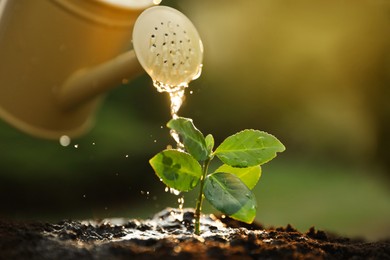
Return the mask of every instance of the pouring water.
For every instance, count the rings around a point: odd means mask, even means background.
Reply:
[[[157,6],[145,10],[139,17],[134,25],[133,36],[133,47],[139,61],[142,66],[152,79],[155,86],[159,92],[168,92],[171,104],[171,117],[175,119],[184,99],[185,90],[188,86],[189,82],[199,77],[201,73],[203,54],[203,46],[199,35],[196,29],[190,20],[183,14],[175,9],[165,6]],[[183,148],[178,136],[174,131],[170,133],[175,140],[179,148]]]

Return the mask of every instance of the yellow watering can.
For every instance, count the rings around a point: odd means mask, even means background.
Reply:
[[[0,0],[0,117],[20,130],[38,137],[57,139],[62,136],[74,137],[82,134],[91,126],[94,112],[99,104],[101,94],[118,85],[124,80],[130,80],[145,70],[157,82],[179,85],[188,82],[198,74],[203,52],[202,44],[195,28],[189,20],[177,10],[162,6],[150,7],[159,4],[159,0]],[[134,50],[128,50],[135,36]]]
[[[155,4],[152,0],[124,0],[120,1],[88,0],[0,0],[0,117],[12,125],[25,132],[39,137],[50,138],[58,138],[63,135],[77,136],[85,132],[91,125],[93,114],[100,100],[99,95],[108,89],[118,85],[124,79],[130,79],[140,73],[142,69],[132,51],[125,52],[131,45],[131,36],[134,23],[139,14],[145,9]]]

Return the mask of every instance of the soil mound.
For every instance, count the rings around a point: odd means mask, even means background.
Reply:
[[[390,259],[390,240],[374,242],[374,243],[335,236],[319,230],[312,228],[306,233],[301,233],[290,226],[279,228],[265,228],[258,224],[246,225],[225,217],[216,217],[212,215],[202,216],[202,232],[200,236],[193,235],[193,226],[194,214],[192,209],[181,210],[168,208],[158,213],[152,218],[144,220],[130,219],[107,219],[99,221],[75,221],[67,220],[56,223],[25,223],[4,221],[0,220],[0,259],[187,259],[335,259]]]

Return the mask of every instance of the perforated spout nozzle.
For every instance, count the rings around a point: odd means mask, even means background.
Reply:
[[[199,35],[196,29],[190,20],[183,14],[175,9],[165,6],[156,6],[145,10],[138,18],[134,26],[133,35],[133,48],[140,63],[144,69],[154,81],[160,83],[171,86],[178,86],[186,84],[199,76],[202,65],[203,53],[203,46]]]

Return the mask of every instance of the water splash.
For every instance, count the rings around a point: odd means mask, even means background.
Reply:
[[[194,214],[193,209],[185,209],[181,210],[170,208],[168,208],[156,214],[151,219],[142,220],[117,218],[105,219],[97,221],[95,220],[87,220],[82,222],[82,224],[97,227],[101,225],[123,226],[123,236],[114,238],[117,241],[123,241],[135,239],[140,240],[150,240],[148,239],[158,240],[166,238],[175,238],[179,240],[188,239],[195,239],[203,243],[207,239],[217,239],[226,241],[232,237],[237,235],[237,230],[234,228],[228,227],[219,219],[212,215],[201,215],[201,227],[202,233],[198,236],[194,234],[191,228],[193,224],[193,218]],[[244,235],[251,233],[257,236],[261,236],[268,237],[268,233],[263,230],[248,230],[245,228],[240,228],[240,233]],[[148,227],[146,230],[141,228],[145,228],[145,226]]]
[[[177,118],[178,116],[177,114],[184,100],[185,95],[185,90],[188,86],[188,84],[186,83],[181,84],[177,86],[173,86],[171,85],[165,84],[154,79],[153,84],[160,93],[165,92],[169,94],[171,104],[170,107],[170,111],[172,118]]]
[[[184,207],[184,196],[182,196],[178,198],[179,207],[180,208],[178,209],[182,211]]]
[[[183,103],[185,96],[185,90],[188,86],[188,83],[184,83],[177,86],[174,86],[167,84],[154,80],[153,84],[159,92],[165,92],[169,94],[170,100],[170,112],[173,119],[177,118],[178,116],[178,112]],[[178,151],[179,150],[184,150],[184,146],[181,141],[177,132],[171,129],[170,134],[175,141],[176,141]]]
[[[181,141],[178,133],[174,130],[170,130],[170,134],[172,138],[176,141],[177,146],[177,150],[184,151],[185,149],[184,150],[184,145]]]
[[[170,192],[170,193],[175,195],[178,196],[179,196],[181,192],[177,190],[172,188],[166,187],[165,190],[165,192]]]

